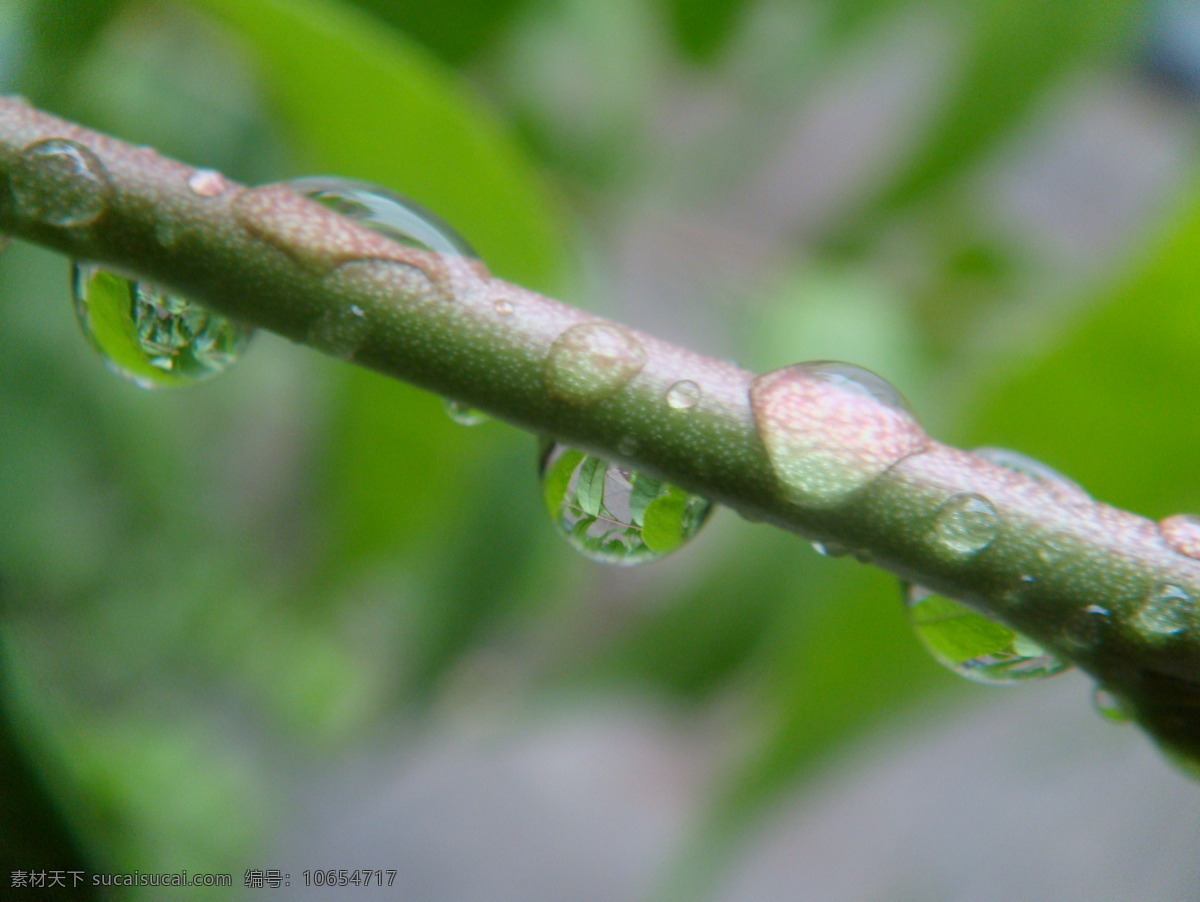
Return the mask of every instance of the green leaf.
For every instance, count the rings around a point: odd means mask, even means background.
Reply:
[[[681,545],[685,538],[684,520],[687,514],[688,498],[682,492],[674,491],[654,499],[645,509],[642,534],[642,540],[650,550],[660,553],[666,553]]]
[[[976,402],[974,424],[967,432],[969,443],[1001,445],[1033,455],[1070,476],[1102,500],[1155,517],[1200,507],[1200,416],[1200,320],[1200,266],[1196,265],[1200,238],[1200,186],[1183,192],[1180,214],[1148,244],[1127,276],[1108,287],[1052,342],[1037,342],[1044,350],[995,380]]]
[[[929,645],[952,660],[960,662],[1005,651],[1013,644],[1014,631],[990,619],[951,599],[931,594],[913,606],[910,613],[914,627],[918,628]]]
[[[659,479],[634,471],[631,475],[631,492],[629,504],[632,523],[641,524],[647,505],[661,493],[663,484]]]
[[[547,292],[561,287],[563,231],[545,190],[506,129],[431,55],[352,7],[329,0],[190,0],[191,4],[212,14],[244,38],[258,59],[262,80],[279,109],[290,137],[310,166],[383,184],[424,204],[458,229],[498,275]]]
[[[575,523],[571,530],[572,537],[589,550],[598,550],[607,534],[599,536],[589,536],[588,531],[596,520],[596,516],[585,516]]]
[[[141,377],[154,384],[170,384],[182,381],[176,373],[154,367],[140,351],[140,344],[135,325],[130,315],[130,286],[128,280],[107,271],[100,270],[91,275],[88,280],[88,320],[93,341],[115,364],[130,374]]]
[[[603,507],[604,493],[608,463],[602,459],[588,456],[580,466],[575,491],[576,498],[582,511],[593,518],[600,515]]]
[[[954,12],[976,15],[965,67],[952,77],[953,92],[946,100],[935,125],[922,147],[877,198],[877,207],[889,210],[928,196],[1007,138],[1015,124],[1067,73],[1120,47],[1122,43],[1136,36],[1134,26],[1145,16],[1146,0],[1057,0],[1051,4],[1038,0],[974,0]]]
[[[576,468],[584,458],[583,452],[576,450],[566,450],[556,459],[543,476],[543,498],[546,509],[552,519],[557,520],[561,515],[561,511],[568,492],[570,480]]]

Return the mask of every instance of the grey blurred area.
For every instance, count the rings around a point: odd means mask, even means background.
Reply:
[[[996,690],[997,697],[914,734],[880,738],[789,799],[765,825],[734,869],[727,886],[713,897],[724,902],[779,902],[802,899],[842,902],[999,902],[1018,898],[1075,902],[1125,902],[1136,899],[1186,902],[1200,898],[1200,787],[1161,758],[1135,728],[1106,722],[1087,704],[1087,679],[1070,676],[1016,691]]]
[[[714,902],[1002,902],[1016,898],[1075,902],[1186,901],[1200,898],[1200,786],[1173,769],[1135,728],[1105,721],[1089,704],[1090,682],[1076,674],[1019,689],[981,688],[948,716],[942,711],[889,722],[851,752],[819,768],[805,784],[784,795],[734,854],[727,873],[710,887]],[[394,887],[353,889],[357,899],[402,899],[408,902],[634,902],[657,897],[663,863],[682,850],[717,769],[717,737],[661,709],[616,698],[541,716],[522,729],[435,729],[407,753],[350,761],[306,787],[272,858],[291,875],[293,889],[263,892],[294,899],[340,899],[348,889],[296,888],[302,870],[345,865],[397,871]]]

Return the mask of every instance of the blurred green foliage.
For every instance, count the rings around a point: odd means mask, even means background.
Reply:
[[[850,561],[821,560],[793,536],[725,518],[638,583],[635,609],[607,619],[609,575],[575,557],[545,524],[532,440],[496,423],[465,430],[445,416],[439,399],[260,335],[244,363],[218,381],[177,393],[141,393],[110,376],[74,331],[63,259],[17,244],[0,266],[0,508],[0,754],[17,763],[0,767],[0,838],[20,824],[29,846],[110,870],[242,871],[270,836],[281,795],[279,749],[305,760],[353,747],[388,724],[416,735],[454,691],[458,672],[483,655],[509,659],[528,704],[608,690],[658,694],[691,713],[727,703],[745,737],[670,879],[699,888],[770,800],[888,718],[947,699],[958,686],[922,653],[906,626],[893,579]],[[612,305],[579,260],[603,270],[638,204],[664,204],[685,223],[703,223],[741,190],[798,111],[817,109],[838,73],[881,36],[908,35],[910,56],[924,57],[922,22],[949,60],[937,88],[905,114],[918,134],[814,223],[751,206],[730,219],[763,227],[774,253],[753,257],[733,288],[700,286],[690,309],[665,308],[664,319],[710,321],[709,345],[761,368],[808,358],[850,358],[896,380],[934,432],[954,441],[1008,445],[1045,458],[1105,499],[1154,516],[1200,507],[1194,467],[1200,428],[1182,414],[1200,387],[1195,369],[1198,217],[1190,150],[1160,194],[1176,193],[1175,212],[1130,219],[1125,242],[1069,280],[987,206],[996,169],[1054,122],[1057,97],[1098,72],[1133,83],[1142,3],[1011,0],[771,3],[554,0],[468,0],[453,4],[335,0],[13,0],[0,6],[6,87],[63,114],[250,182],[326,172],[373,180],[415,198],[458,227],[496,273],[587,306]],[[695,133],[668,116],[680,84],[715,103]]]

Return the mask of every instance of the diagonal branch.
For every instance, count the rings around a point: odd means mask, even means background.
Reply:
[[[883,382],[844,367],[790,367],[759,376],[573,308],[489,275],[479,261],[443,256],[399,245],[280,185],[248,188],[35,110],[17,99],[0,98],[0,230],[161,284],[235,318],[488,411],[514,424],[637,468],[813,540],[841,545],[908,580],[964,602],[1053,649],[1097,677],[1167,748],[1200,757],[1200,535],[1178,518],[1165,526],[1094,501],[1073,486],[1021,473],[931,440]]]

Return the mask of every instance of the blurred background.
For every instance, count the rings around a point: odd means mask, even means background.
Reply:
[[[541,505],[534,438],[495,421],[465,429],[431,396],[263,334],[223,377],[176,391],[145,392],[109,373],[74,323],[65,258],[15,241],[3,251],[0,284],[0,898],[157,899],[640,900],[1064,900],[1200,900],[1200,790],[1161,759],[1136,729],[1105,723],[1092,709],[1090,681],[1075,673],[1013,690],[966,684],[926,656],[908,627],[895,580],[851,559],[822,558],[797,537],[720,512],[695,540],[663,561],[626,570],[585,562],[554,532]],[[326,172],[371,180],[413,197],[457,227],[496,274],[757,371],[817,357],[849,360],[883,373],[908,396],[930,433],[951,444],[1011,446],[1065,471],[1100,499],[1157,518],[1200,505],[1200,279],[1200,3],[1126,0],[258,0],[10,0],[0,3],[0,85],[51,111],[251,184]],[[231,873],[233,888],[11,890],[11,870]],[[395,869],[391,888],[305,886],[305,870]],[[268,874],[267,888],[245,887],[248,868]]]

